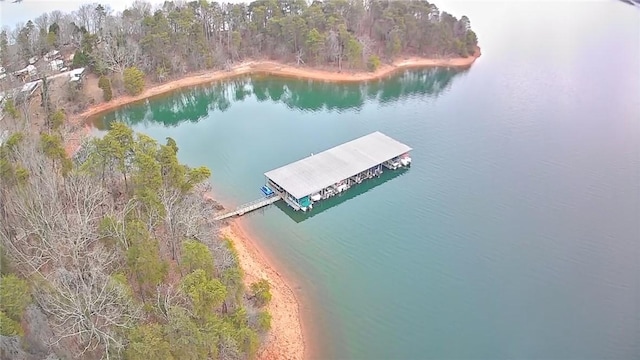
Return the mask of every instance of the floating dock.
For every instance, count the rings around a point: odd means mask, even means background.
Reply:
[[[313,203],[334,196],[367,179],[380,176],[385,168],[394,170],[403,167],[410,166],[411,160],[409,153],[412,148],[377,131],[327,150],[265,173],[266,185],[295,210],[306,211],[312,209]]]

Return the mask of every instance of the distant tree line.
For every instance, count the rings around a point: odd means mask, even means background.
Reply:
[[[316,65],[326,65],[356,69],[376,69],[381,60],[407,54],[434,57],[468,56],[476,50],[477,38],[466,15],[459,19],[424,0],[393,1],[381,0],[332,0],[307,2],[303,0],[259,0],[249,3],[220,3],[201,0],[188,2],[166,1],[162,6],[154,7],[147,2],[136,1],[123,12],[115,13],[106,5],[84,5],[70,15],[56,11],[0,33],[0,48],[3,66],[8,69],[16,69],[24,66],[24,60],[34,55],[41,55],[53,49],[68,47],[75,51],[74,66],[89,66],[98,73],[123,76],[127,68],[136,67],[157,82],[192,71],[227,67],[233,62],[247,58],[264,58]]]

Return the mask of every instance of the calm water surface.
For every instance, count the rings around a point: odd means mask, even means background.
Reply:
[[[469,16],[483,46],[483,55],[469,71],[427,70],[403,73],[386,81],[359,85],[333,85],[256,76],[181,92],[122,109],[97,121],[100,128],[116,117],[130,123],[138,130],[161,140],[170,135],[180,144],[180,158],[188,164],[210,166],[215,193],[229,206],[256,199],[266,171],[378,129],[414,148],[412,169],[357,188],[344,197],[314,209],[314,216],[303,218],[277,206],[246,217],[243,222],[295,282],[318,358],[397,359],[640,359],[640,11],[619,1],[595,2],[442,3],[441,8]]]

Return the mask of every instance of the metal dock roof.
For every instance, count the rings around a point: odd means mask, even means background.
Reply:
[[[268,178],[280,186],[289,193],[298,199],[310,195],[336,183],[412,150],[410,147],[377,131],[372,133],[284,166],[270,171],[264,174]]]

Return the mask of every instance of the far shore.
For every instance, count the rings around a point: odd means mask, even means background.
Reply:
[[[407,57],[399,59],[391,64],[383,64],[374,72],[342,70],[333,69],[329,70],[321,69],[305,66],[298,66],[280,63],[273,61],[245,61],[228,70],[217,70],[189,75],[183,78],[157,85],[153,85],[143,91],[140,95],[134,96],[125,95],[117,97],[108,102],[104,102],[90,107],[82,113],[71,116],[69,122],[75,129],[67,140],[66,145],[67,153],[72,154],[80,147],[81,142],[91,131],[91,126],[86,122],[90,118],[126,105],[181,89],[250,74],[263,74],[284,77],[338,83],[354,83],[381,79],[392,75],[400,70],[433,67],[450,67],[463,68],[471,66],[481,54],[481,48],[477,47],[474,54],[465,58],[435,58]]]
[[[285,77],[340,83],[371,81],[389,76],[400,70],[430,67],[453,67],[462,68],[471,66],[481,54],[481,50],[478,46],[474,54],[465,58],[433,58],[411,57],[401,58],[390,64],[383,64],[375,72],[351,71],[344,68],[341,72],[336,69],[331,70],[317,69],[310,66],[298,66],[269,61],[245,61],[227,70],[215,70],[189,76],[145,89],[139,96],[123,96],[117,97],[108,102],[102,103],[91,107],[73,118],[84,119],[113,110],[125,105],[180,89],[254,73]]]

